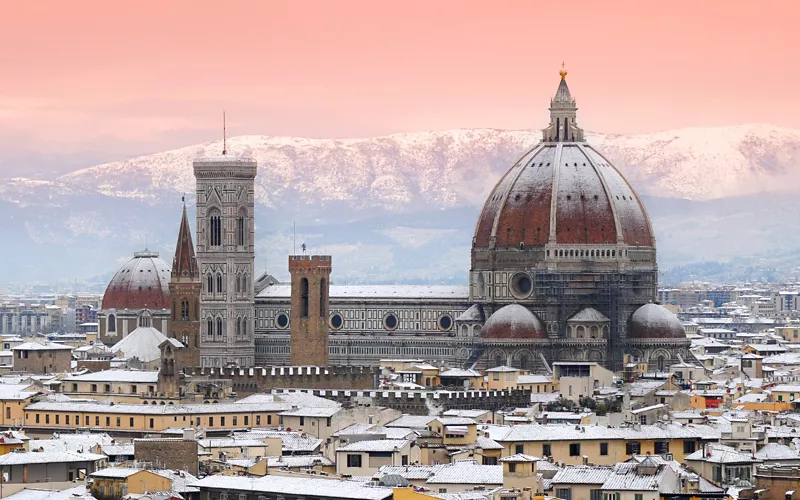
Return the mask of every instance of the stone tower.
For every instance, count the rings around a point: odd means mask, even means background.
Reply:
[[[181,342],[187,349],[185,360],[190,366],[199,366],[200,334],[200,304],[201,282],[185,204],[184,206],[170,278],[169,289],[171,300],[171,318],[168,336]]]
[[[293,366],[305,365],[328,366],[328,323],[330,274],[332,270],[332,261],[330,255],[291,255],[289,259],[289,270],[291,274],[290,344],[290,361]]]
[[[253,367],[255,354],[254,337],[254,179],[257,173],[256,160],[235,158],[224,151],[222,156],[195,161],[193,165],[197,191],[197,257],[202,285],[200,297],[200,366],[217,367],[232,365]]]

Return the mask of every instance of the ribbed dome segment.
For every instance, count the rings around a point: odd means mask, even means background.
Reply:
[[[642,203],[626,179],[598,152],[587,143],[561,143],[543,143],[528,153],[503,176],[487,199],[476,226],[474,245],[488,247],[493,238],[496,247],[541,246],[549,242],[560,244],[615,244],[619,242],[647,247],[655,246],[649,219]]]
[[[547,333],[542,323],[533,313],[523,306],[516,304],[510,304],[496,311],[486,322],[481,332],[481,336],[488,339],[548,339]]]
[[[169,293],[170,265],[158,257],[158,253],[146,251],[135,253],[133,258],[126,263],[119,269],[110,282],[104,294],[102,305],[103,309],[140,309],[144,308],[155,309],[170,308]]]
[[[686,338],[685,331],[679,319],[671,312],[665,308],[659,305],[650,303],[642,306],[633,313],[629,321],[627,338],[632,339],[671,339]]]

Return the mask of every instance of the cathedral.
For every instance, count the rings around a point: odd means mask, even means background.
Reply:
[[[657,295],[656,241],[646,209],[630,183],[600,152],[586,142],[577,120],[577,105],[567,85],[564,69],[549,107],[550,121],[537,145],[514,163],[491,191],[475,224],[467,286],[342,286],[329,283],[328,276],[335,273],[330,256],[290,256],[291,284],[280,284],[266,276],[254,281],[254,179],[257,173],[257,162],[226,155],[194,162],[197,185],[197,254],[194,258],[185,212],[169,282],[165,281],[164,263],[150,254],[132,259],[149,259],[160,280],[145,293],[134,283],[125,289],[133,296],[125,299],[126,309],[121,312],[117,275],[109,286],[100,315],[100,337],[118,339],[132,327],[120,323],[123,313],[129,322],[146,316],[158,319],[168,335],[194,350],[200,366],[258,366],[296,364],[377,365],[384,358],[417,358],[454,365],[483,368],[505,364],[540,372],[556,361],[591,361],[619,371],[625,353],[660,370],[688,355],[689,342],[677,317],[655,302]],[[140,264],[127,264],[116,274],[135,277]],[[308,310],[321,319],[309,324]]]

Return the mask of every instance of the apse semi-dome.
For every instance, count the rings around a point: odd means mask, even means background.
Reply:
[[[108,285],[104,295],[102,305],[103,309],[161,309],[170,307],[169,292],[169,286],[171,268],[169,264],[160,258],[158,253],[146,250],[141,252],[136,252],[133,257],[118,270]]]
[[[482,330],[481,337],[488,339],[547,339],[548,337],[546,330],[541,322],[533,313],[523,306],[516,304],[510,304],[499,309],[489,317]]]
[[[628,339],[685,339],[686,335],[683,326],[677,316],[665,308],[657,304],[649,303],[638,308],[632,315],[629,321],[627,335]]]
[[[566,84],[566,72],[562,72],[562,80],[550,106],[551,125],[543,131],[542,142],[520,158],[495,186],[484,205],[476,226],[473,247],[513,247],[542,246],[546,244],[579,245],[614,245],[619,243],[650,248],[655,242],[650,222],[644,206],[635,191],[622,174],[596,149],[584,141],[583,132],[576,124],[576,105]]]

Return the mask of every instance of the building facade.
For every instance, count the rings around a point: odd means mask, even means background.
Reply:
[[[223,156],[195,161],[193,166],[196,179],[197,259],[202,285],[200,296],[200,320],[201,324],[200,355],[200,366],[222,367],[227,365],[254,366],[254,290],[253,281],[254,259],[254,179],[257,173],[257,164],[254,160],[238,159],[223,152]]]
[[[671,312],[654,303],[657,299],[656,241],[645,207],[628,181],[597,149],[587,143],[577,121],[577,105],[566,83],[566,71],[562,71],[558,88],[550,103],[550,124],[542,132],[542,142],[526,153],[502,177],[490,194],[477,221],[472,248],[468,287],[381,286],[330,287],[329,354],[332,363],[375,364],[386,357],[416,357],[464,365],[485,367],[505,364],[537,371],[556,361],[593,361],[613,369],[621,369],[624,352],[661,370],[688,354],[689,343],[679,320]],[[269,285],[256,296],[256,363],[277,364],[289,361],[288,334],[291,327],[289,286]]]

